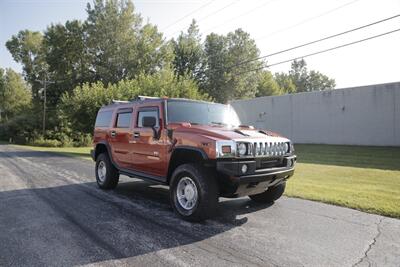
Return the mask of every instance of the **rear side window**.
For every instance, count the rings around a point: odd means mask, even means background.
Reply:
[[[119,113],[117,114],[117,118],[116,127],[119,128],[129,128],[131,123],[132,113],[133,112],[128,112],[130,113]]]
[[[95,127],[108,127],[110,124],[112,117],[112,111],[102,111],[97,114],[96,122],[95,123]]]
[[[141,110],[139,111],[138,118],[138,127],[143,127],[143,117],[155,117],[156,119],[156,126],[154,127],[159,127],[159,119],[158,110],[157,108],[153,108],[149,109],[147,108],[143,110]]]

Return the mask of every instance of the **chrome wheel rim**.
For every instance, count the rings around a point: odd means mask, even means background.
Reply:
[[[104,161],[100,161],[98,164],[97,171],[99,181],[103,183],[105,181],[106,175],[106,165]]]
[[[181,207],[186,210],[190,210],[195,207],[196,204],[198,199],[198,194],[197,187],[194,181],[189,177],[185,177],[181,178],[177,186],[177,192],[176,190],[177,199]]]

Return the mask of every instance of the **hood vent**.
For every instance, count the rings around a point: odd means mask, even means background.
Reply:
[[[242,135],[247,137],[251,135],[246,134],[243,132],[237,129],[235,129],[234,132]]]

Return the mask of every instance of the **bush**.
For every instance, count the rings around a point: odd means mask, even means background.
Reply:
[[[92,145],[92,136],[89,134],[85,134],[81,133],[83,134],[79,134],[75,142],[74,141],[74,146],[79,147],[87,147]]]
[[[13,118],[6,122],[1,123],[0,128],[0,140],[10,141],[14,143],[20,144],[24,144],[28,143],[36,137],[37,133],[36,129],[40,128],[40,122],[38,118],[33,115],[33,112],[28,111],[26,114],[20,115]]]
[[[30,145],[34,146],[49,147],[61,147],[62,145],[62,144],[59,140],[53,139],[45,139],[41,136],[35,139],[31,142],[30,141]]]

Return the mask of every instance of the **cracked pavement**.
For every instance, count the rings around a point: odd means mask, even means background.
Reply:
[[[233,199],[221,199],[218,217],[200,224],[192,224],[178,219],[170,208],[167,188],[122,176],[117,189],[112,191],[102,191],[96,187],[94,175],[94,162],[48,153],[26,150],[7,145],[0,145],[0,266],[63,266],[68,265],[129,266],[293,266],[400,266],[400,220],[369,214],[354,210],[305,200],[284,197],[272,205],[257,205],[247,198]]]

